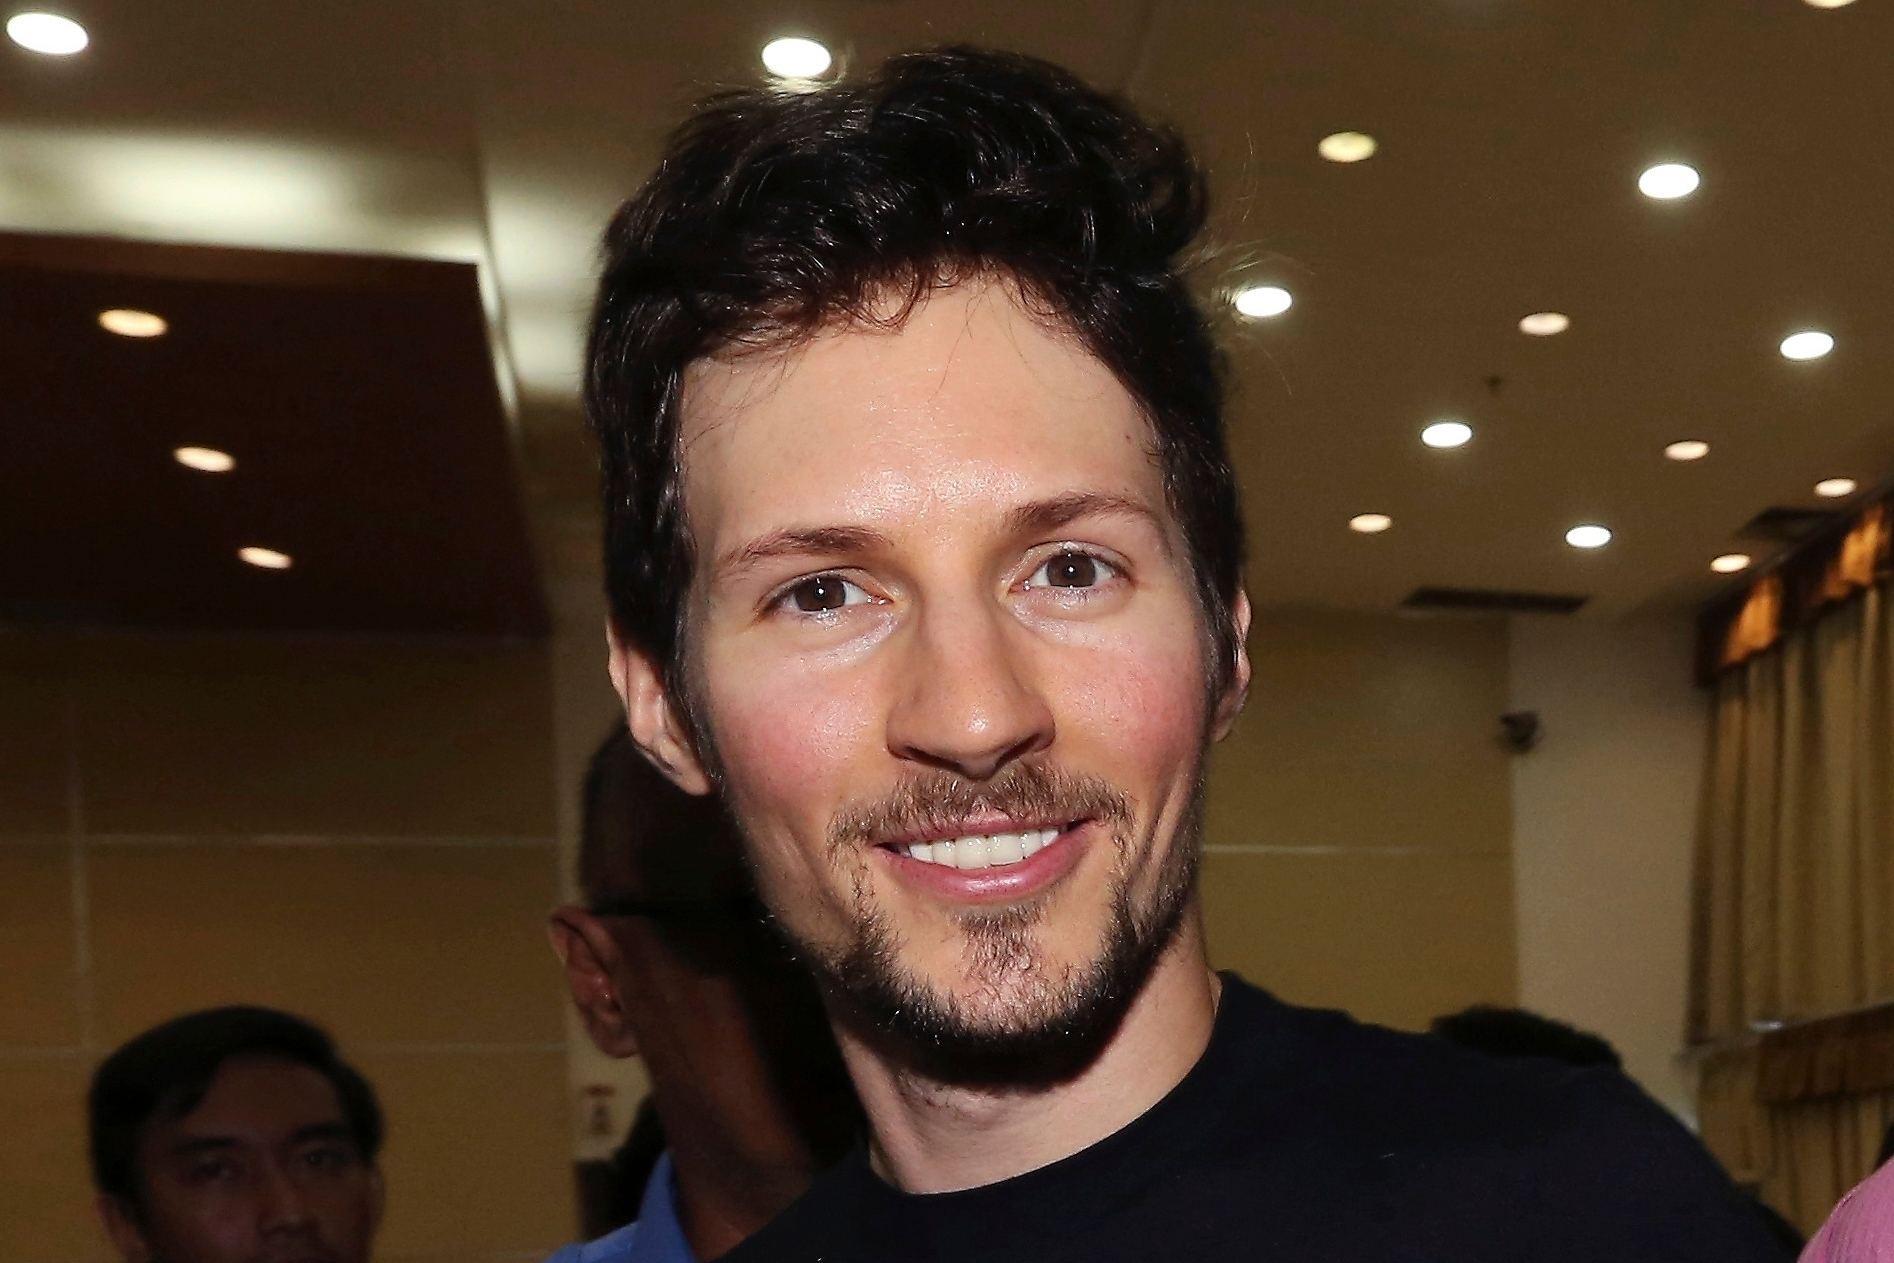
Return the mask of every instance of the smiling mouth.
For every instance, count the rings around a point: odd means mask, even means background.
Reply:
[[[1055,826],[1040,829],[967,835],[894,847],[895,852],[924,863],[963,870],[999,868],[1021,863],[1055,840],[1063,830]]]

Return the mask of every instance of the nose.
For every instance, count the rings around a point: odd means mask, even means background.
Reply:
[[[990,601],[971,600],[948,608],[935,607],[920,618],[898,667],[904,677],[889,718],[888,745],[897,757],[957,773],[973,780],[987,780],[1015,760],[1049,746],[1054,734],[1054,717],[1034,677],[1029,651],[1018,628],[1009,628],[1007,614]]]
[[[311,1211],[303,1189],[293,1174],[278,1163],[270,1163],[264,1175],[260,1192],[261,1227],[265,1233],[301,1231],[312,1222]]]

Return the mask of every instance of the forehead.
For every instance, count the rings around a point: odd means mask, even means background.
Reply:
[[[919,514],[1023,501],[1073,490],[1100,490],[1135,496],[1162,514],[1161,484],[1143,411],[1112,373],[1074,339],[1022,308],[1008,286],[993,282],[958,286],[926,298],[897,329],[848,324],[784,352],[699,362],[686,379],[680,443],[688,513],[700,544],[712,553],[735,537],[788,524],[817,526],[842,521],[885,524]]]
[[[221,1137],[268,1142],[311,1126],[344,1121],[339,1098],[329,1079],[311,1067],[279,1057],[242,1055],[225,1060],[200,1102],[185,1115],[154,1128],[150,1139],[161,1147],[194,1138]]]

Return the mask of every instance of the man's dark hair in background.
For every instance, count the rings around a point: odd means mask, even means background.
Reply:
[[[113,1240],[132,1263],[240,1263],[261,1245],[287,1257],[297,1249],[326,1251],[340,1263],[365,1261],[381,1211],[381,1181],[375,1165],[383,1140],[383,1117],[373,1089],[339,1054],[328,1034],[304,1019],[265,1007],[233,1006],[191,1013],[159,1025],[120,1047],[98,1067],[88,1094],[89,1153],[102,1216]]]
[[[622,1185],[607,1193],[631,1227],[584,1248],[586,1261],[714,1258],[763,1225],[855,1143],[861,1115],[814,986],[772,931],[754,897],[734,828],[715,800],[686,795],[649,766],[620,727],[596,750],[585,781],[578,877],[587,906],[561,908],[549,928],[588,1032],[607,1055],[643,1058],[652,1089],[612,1166]]]
[[[1433,1020],[1429,1032],[1462,1047],[1500,1057],[1539,1056],[1580,1066],[1603,1065],[1622,1070],[1622,1059],[1609,1042],[1599,1036],[1524,1009],[1478,1005]]]

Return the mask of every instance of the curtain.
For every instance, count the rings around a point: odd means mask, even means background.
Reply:
[[[1716,685],[1698,851],[1690,1032],[1696,1042],[1727,1039],[1767,1025],[1828,1015],[1894,997],[1894,632],[1888,588],[1874,586],[1719,677]]]
[[[1832,1210],[1838,1199],[1873,1170],[1873,1162],[1890,1122],[1894,1122],[1894,1091],[1802,1101],[1768,1110],[1771,1161],[1758,1184],[1761,1196],[1807,1235],[1812,1235]]]
[[[1697,856],[1689,1028],[1694,1044],[1724,1050],[1704,1060],[1699,1102],[1704,1138],[1736,1175],[1807,1232],[1820,1223],[1840,1195],[1866,1175],[1894,1112],[1894,1025],[1888,1012],[1858,1012],[1894,1000],[1894,599],[1885,580],[1836,605],[1716,677]]]

